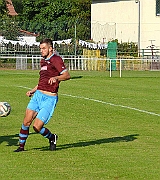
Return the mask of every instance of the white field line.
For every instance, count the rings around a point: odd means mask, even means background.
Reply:
[[[100,103],[112,106],[124,108],[132,110],[137,111],[148,114],[156,116],[159,116],[160,118],[160,114],[159,114],[152,112],[144,110],[142,110],[140,109],[127,106],[115,104],[99,100],[85,97],[80,96],[76,96],[67,94],[61,94],[61,95],[70,97],[74,98],[87,100]],[[23,86],[16,86],[16,87],[28,89],[32,89],[24,86]]]

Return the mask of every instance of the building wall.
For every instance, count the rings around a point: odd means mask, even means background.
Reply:
[[[91,25],[92,23],[91,32],[91,37],[94,41],[107,42],[110,40],[114,39],[118,39],[119,42],[137,42],[138,44],[138,36],[139,14],[139,4],[134,2],[136,1],[134,0],[110,0],[98,1],[94,0],[92,1],[91,10]],[[160,35],[159,37],[160,29],[160,16],[156,16],[156,0],[140,0],[140,48],[143,49],[151,45],[151,39],[153,43],[153,44],[157,46],[160,46]],[[109,33],[107,32],[114,31],[110,28],[108,28],[115,23],[115,26],[114,33]],[[109,24],[104,28],[106,29],[100,27],[104,27],[105,24]],[[99,24],[99,28],[95,27],[98,26],[95,24]]]

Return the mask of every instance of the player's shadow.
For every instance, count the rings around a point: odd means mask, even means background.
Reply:
[[[84,77],[82,76],[75,76],[71,77],[71,79],[78,79]]]
[[[124,142],[128,142],[133,141],[138,138],[135,136],[140,136],[137,134],[132,134],[134,135],[130,135],[119,137],[105,138],[96,140],[88,141],[81,141],[76,143],[72,143],[68,144],[60,145],[57,147],[57,150],[66,149],[76,147],[82,147],[94,145],[98,145],[108,143],[113,143]]]
[[[57,143],[57,150],[70,149],[68,148],[84,147],[94,145],[98,145],[107,143],[111,143],[128,142],[133,141],[137,139],[137,136],[139,136],[139,134],[134,134],[132,135],[128,135],[120,137],[115,137],[99,139],[90,141],[81,141],[74,143],[65,144],[59,145]],[[14,134],[16,135],[12,135],[0,136],[0,144],[4,142],[7,142],[7,146],[13,146],[18,145],[18,140],[19,134]],[[34,148],[35,149],[43,151],[49,150],[49,148],[47,145],[46,147]],[[30,135],[35,134],[37,133],[30,133]]]
[[[66,144],[60,145],[57,144],[57,149],[55,150],[62,150],[72,148],[80,147],[84,147],[93,145],[97,145],[109,143],[115,143],[124,142],[128,142],[133,141],[137,139],[137,136],[139,136],[139,134],[134,134],[132,135],[128,135],[120,137],[105,138],[101,139],[94,140],[90,141],[81,141],[79,142]],[[48,145],[47,147],[37,148],[33,148],[35,149],[39,149],[40,151],[40,148],[42,152],[43,151],[49,150]]]
[[[7,142],[7,146],[12,146],[17,144],[18,140],[17,140],[19,135],[17,134],[13,135],[0,136],[0,144],[4,142]]]
[[[0,144],[4,142],[7,142],[7,145],[5,146],[13,146],[18,145],[19,134],[14,134],[16,135],[12,135],[0,136]],[[32,134],[36,134],[34,133],[29,133]]]

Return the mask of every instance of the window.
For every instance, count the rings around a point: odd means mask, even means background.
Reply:
[[[160,0],[156,0],[156,16],[160,16]]]

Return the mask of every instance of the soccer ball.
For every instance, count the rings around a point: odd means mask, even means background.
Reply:
[[[11,107],[9,103],[7,102],[0,102],[0,117],[5,117],[9,115],[11,110]]]

